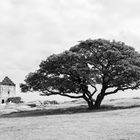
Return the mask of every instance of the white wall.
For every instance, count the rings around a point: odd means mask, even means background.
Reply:
[[[15,87],[13,86],[4,85],[0,85],[0,95],[1,99],[3,96],[4,98],[7,97],[11,97],[15,96],[16,92],[15,91]]]

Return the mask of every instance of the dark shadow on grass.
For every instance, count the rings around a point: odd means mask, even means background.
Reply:
[[[27,111],[13,112],[9,114],[4,114],[0,116],[0,118],[6,118],[21,117],[31,117],[36,116],[51,115],[69,114],[80,113],[98,112],[108,111],[122,109],[128,109],[140,107],[140,105],[126,106],[127,107],[122,106],[116,107],[117,106],[113,107],[115,106],[105,105],[101,106],[101,107],[102,108],[98,109],[89,110],[86,105],[80,105],[82,106],[72,107],[65,108],[53,109],[49,109],[37,110]]]

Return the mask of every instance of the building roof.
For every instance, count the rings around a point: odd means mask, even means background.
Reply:
[[[12,81],[11,79],[6,76],[3,80],[4,81],[0,82],[0,85],[4,85],[15,86],[15,85]]]

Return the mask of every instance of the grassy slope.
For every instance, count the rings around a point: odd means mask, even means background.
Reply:
[[[44,108],[39,108],[21,111],[21,110],[13,112],[9,114],[5,114],[0,116],[3,117],[18,117],[35,116],[48,115],[65,114],[82,113],[92,112],[107,111],[119,109],[124,109],[140,107],[140,98],[124,98],[120,99],[114,99],[106,100],[104,101],[100,110],[92,110],[92,111],[87,109],[87,104],[82,100],[76,100],[69,102],[63,103],[65,104],[55,105],[47,106]]]
[[[63,140],[61,139],[70,140],[139,140],[140,136],[139,129],[140,131],[140,120],[139,122],[140,114],[140,108],[132,108],[134,109],[129,109],[117,110],[100,112],[88,113],[84,113],[59,115],[40,116],[36,117],[2,118],[0,120],[0,140],[34,140]]]

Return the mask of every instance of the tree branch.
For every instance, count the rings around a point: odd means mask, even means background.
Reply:
[[[91,84],[90,85],[95,89],[94,92],[90,95],[92,96],[97,92],[97,88]]]
[[[105,93],[105,95],[108,95],[113,94],[119,91],[120,89],[122,91],[130,89],[132,90],[138,88],[139,88],[140,84],[136,84],[135,86],[131,86],[123,87],[124,88],[120,87],[119,87],[113,91]]]
[[[67,94],[59,92],[50,91],[46,89],[48,91],[46,92],[42,91],[43,94],[41,94],[39,95],[46,96],[55,95],[59,95],[71,98],[83,98],[83,95],[79,96],[74,96]]]
[[[119,91],[120,90],[122,89],[119,88],[115,89],[115,90],[110,92],[106,92],[105,95],[108,95],[113,94]]]

